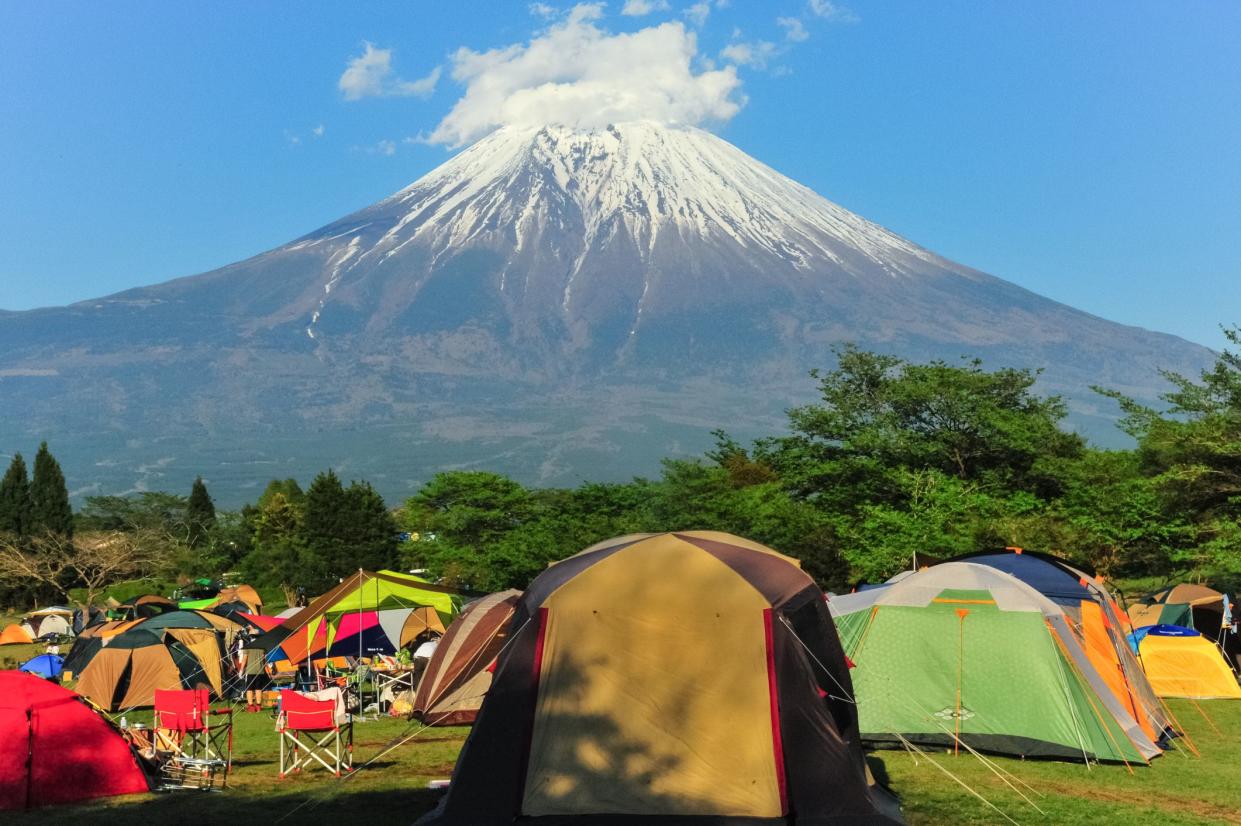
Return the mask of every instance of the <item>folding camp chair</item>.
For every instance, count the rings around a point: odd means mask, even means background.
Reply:
[[[172,788],[214,788],[218,778],[221,787],[226,786],[231,767],[232,745],[232,709],[210,709],[208,689],[154,691],[154,708],[153,727],[155,734],[154,746],[157,754],[164,753],[163,770],[165,785]]]
[[[334,687],[310,695],[288,690],[281,692],[280,709],[276,726],[280,736],[280,778],[306,767],[313,768],[312,759],[339,778],[343,772],[352,770],[353,735],[352,720],[345,710],[341,689]]]

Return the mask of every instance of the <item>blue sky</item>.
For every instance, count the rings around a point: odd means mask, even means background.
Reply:
[[[823,0],[646,0],[646,15],[622,15],[626,0],[614,0],[587,22],[605,39],[669,24],[683,27],[695,82],[712,71],[732,84],[704,108],[707,126],[754,156],[845,206],[941,254],[1099,315],[1221,346],[1218,323],[1241,323],[1241,3],[1221,2],[827,2]],[[446,120],[467,89],[470,60],[489,50],[546,41],[548,30],[564,26],[569,4],[425,1],[357,4],[95,2],[0,4],[0,308],[17,309],[75,301],[211,269],[278,245],[400,189],[445,159],[454,150],[426,139],[465,140],[487,126]],[[591,69],[623,90],[624,70]],[[475,116],[494,106],[485,97],[467,102]],[[582,68],[552,67],[570,86]]]

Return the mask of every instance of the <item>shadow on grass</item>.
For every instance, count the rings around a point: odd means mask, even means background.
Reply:
[[[157,794],[137,799],[117,799],[88,806],[51,807],[23,812],[0,812],[0,823],[38,824],[45,826],[134,823],[151,826],[193,823],[256,823],[265,826],[303,826],[308,823],[367,821],[381,823],[408,823],[434,807],[442,793],[410,785],[389,789],[353,788],[352,784],[325,777],[322,784],[284,791],[271,788],[251,791],[232,789],[221,792],[183,791]]]

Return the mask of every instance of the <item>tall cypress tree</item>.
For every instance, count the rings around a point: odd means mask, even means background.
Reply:
[[[349,526],[348,541],[345,558],[351,569],[363,568],[371,571],[394,567],[397,559],[397,525],[382,498],[368,482],[352,482],[345,492],[346,512]]]
[[[31,518],[30,489],[25,461],[21,453],[16,453],[13,458],[4,477],[0,481],[0,534],[8,534],[16,536],[25,536],[28,532]]]
[[[186,508],[186,519],[189,535],[189,542],[191,546],[197,547],[204,541],[208,533],[215,523],[216,515],[214,504],[200,475],[193,484]]]
[[[302,531],[307,571],[306,584],[313,588],[321,588],[335,581],[335,577],[348,575],[353,569],[347,553],[350,535],[350,522],[345,492],[340,480],[330,469],[317,475],[305,493]]]
[[[64,475],[57,461],[52,455],[45,440],[41,445],[35,457],[33,475],[30,487],[31,515],[30,533],[46,533],[69,537],[73,536],[73,517]]]

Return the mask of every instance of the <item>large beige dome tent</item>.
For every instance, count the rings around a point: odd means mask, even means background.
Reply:
[[[429,826],[494,826],[524,821],[563,824],[645,821],[673,824],[899,824],[895,805],[869,782],[858,737],[849,673],[821,591],[795,561],[750,541],[722,533],[690,532],[622,537],[598,544],[538,575],[519,601],[508,645],[498,659],[494,679],[441,806],[420,822]]]

